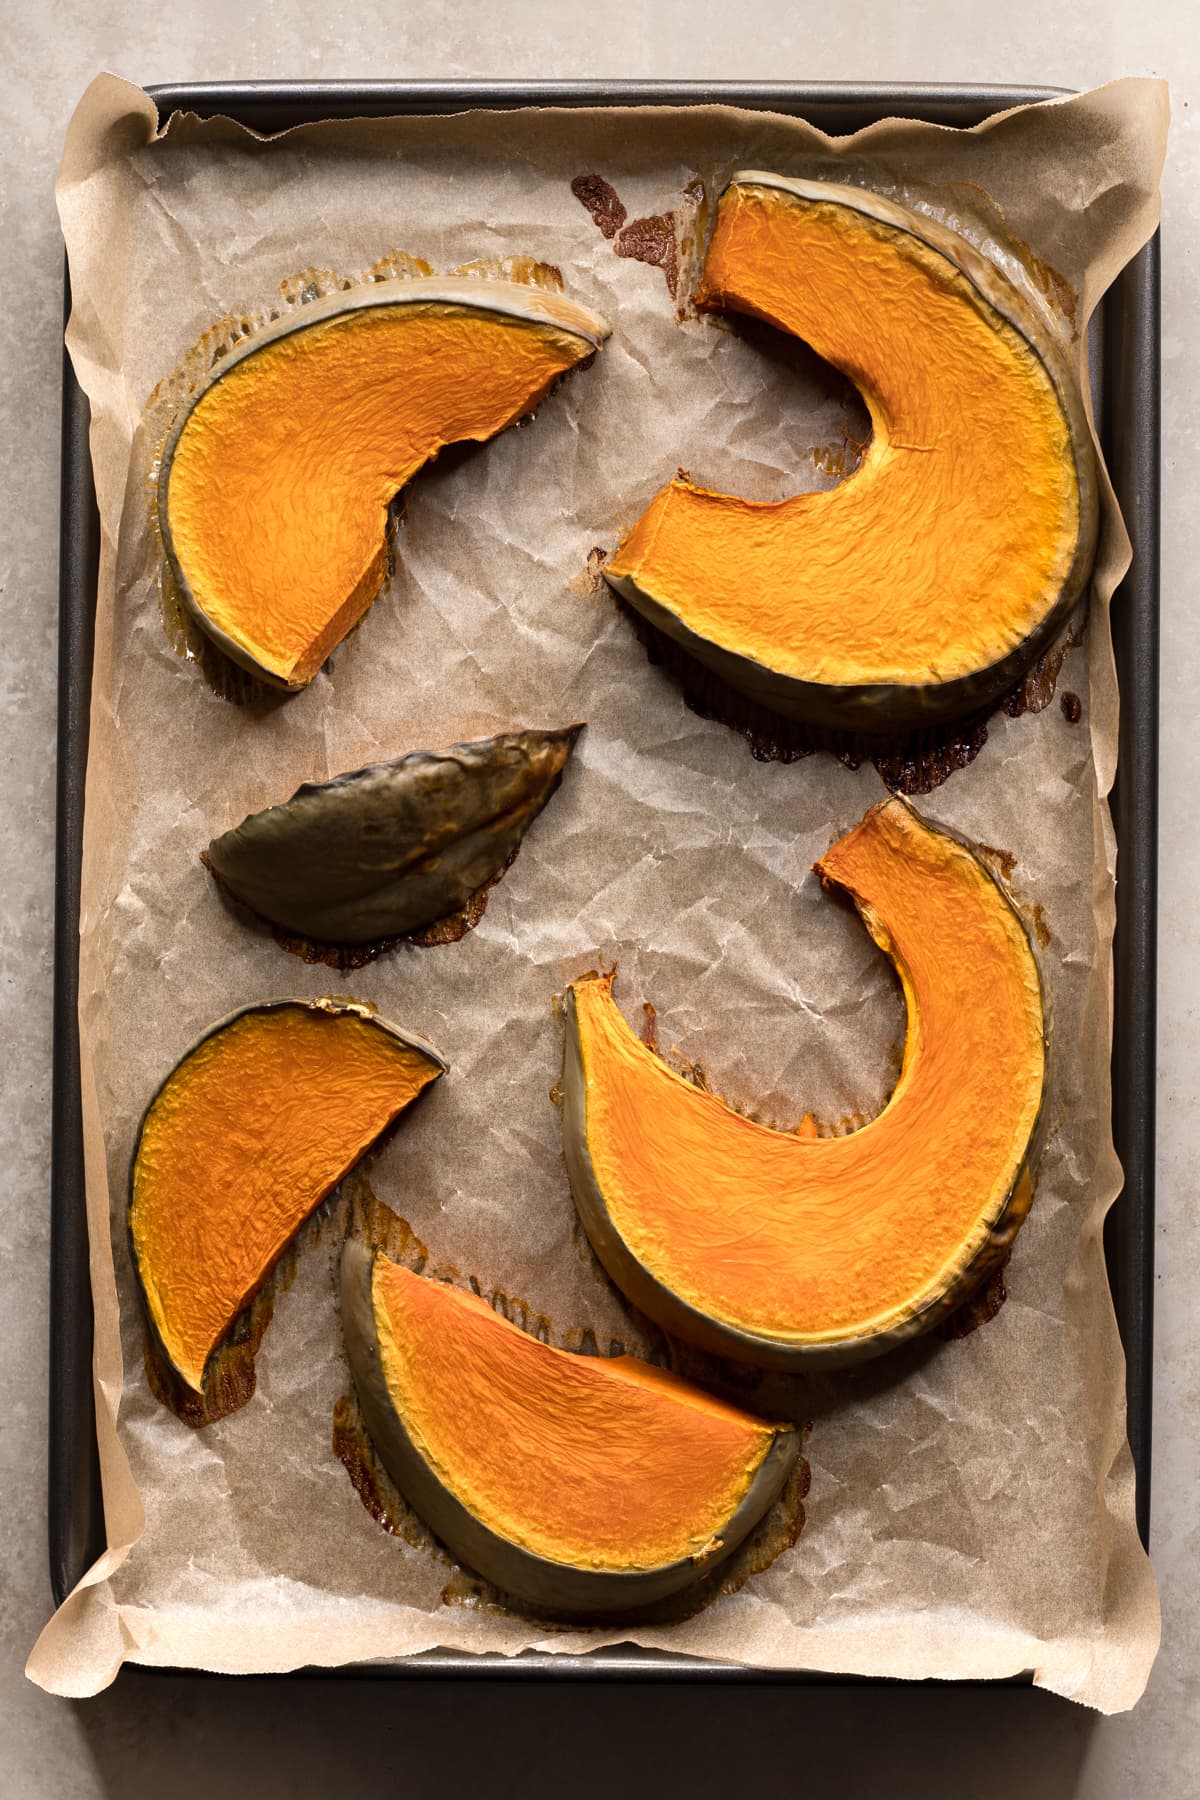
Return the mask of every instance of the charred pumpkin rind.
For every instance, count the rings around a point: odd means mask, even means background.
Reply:
[[[731,688],[774,714],[819,729],[887,737],[958,719],[993,705],[1053,641],[1085,594],[1093,562],[1098,528],[1098,482],[1093,439],[1076,370],[1048,313],[966,240],[942,225],[867,190],[749,171],[733,175],[724,195],[775,193],[798,204],[835,206],[913,241],[959,277],[963,294],[1000,331],[1012,333],[1045,372],[1066,426],[1079,511],[1073,551],[1027,633],[987,662],[943,677],[930,670],[889,673],[883,680],[847,669],[845,678],[806,679],[801,669],[774,667],[766,655],[726,643],[694,626],[684,615],[690,603],[687,594],[668,592],[653,564],[660,523],[673,493],[741,508],[756,524],[797,501],[753,504],[709,493],[681,477],[658,494],[604,569],[605,581],[634,609]],[[703,284],[696,300],[703,309],[720,311],[728,296]],[[821,500],[828,502],[860,476],[862,469]],[[729,301],[754,314],[753,304]],[[797,570],[797,589],[805,575]]]
[[[868,1331],[812,1331],[802,1336],[747,1328],[694,1305],[635,1252],[617,1224],[593,1159],[588,1126],[589,1077],[577,1004],[576,991],[596,982],[611,987],[611,976],[589,976],[567,988],[564,1005],[565,1037],[563,1092],[564,1155],[571,1189],[582,1224],[601,1264],[624,1295],[666,1331],[713,1354],[785,1372],[849,1366],[889,1351],[941,1324],[1008,1256],[1032,1200],[1031,1167],[1039,1135],[1045,1088],[1045,1002],[1036,957],[1023,920],[993,872],[975,854],[973,846],[953,832],[921,822],[927,830],[970,852],[976,865],[1018,926],[1036,989],[1042,1024],[1037,1046],[1041,1059],[1036,1104],[1011,1182],[995,1195],[993,1204],[981,1214],[945,1279]],[[865,924],[880,947],[896,963],[887,925],[859,895],[851,893]],[[650,1065],[664,1069],[672,1082],[684,1083],[621,1021],[626,1033]],[[918,817],[908,803],[896,797],[873,809],[902,808]],[[910,1013],[906,1063],[914,1024]]]
[[[196,590],[171,515],[171,482],[181,442],[198,409],[217,386],[261,352],[281,342],[364,313],[403,312],[409,316],[443,314],[505,323],[517,331],[541,332],[565,348],[490,429],[466,434],[483,441],[535,407],[559,377],[594,354],[610,334],[606,320],[557,294],[525,283],[451,275],[387,280],[335,292],[284,315],[238,342],[216,365],[181,410],[167,438],[158,474],[157,513],[165,555],[181,598],[199,626],[229,659],[259,679],[292,692],[306,686],[329,654],[361,618],[382,588],[387,568],[386,531],[381,527],[377,552],[348,591],[341,593],[309,647],[289,667],[235,635],[212,616],[212,602]],[[392,496],[447,443],[457,437],[431,440],[424,454],[392,489]]]
[[[139,1122],[130,1169],[126,1222],[131,1260],[138,1285],[144,1319],[160,1356],[188,1390],[203,1395],[209,1367],[231,1331],[271,1275],[279,1259],[309,1217],[395,1118],[450,1067],[440,1052],[420,1034],[408,1031],[379,1016],[372,1008],[354,1001],[331,998],[286,997],[239,1007],[211,1025],[183,1053],[152,1095]],[[186,1364],[172,1344],[161,1306],[155,1303],[157,1280],[148,1274],[138,1219],[138,1185],[139,1159],[148,1124],[174,1079],[193,1056],[221,1034],[251,1015],[277,1014],[291,1009],[314,1014],[360,1019],[418,1056],[429,1065],[429,1074],[411,1098],[380,1124],[379,1129],[316,1195],[297,1218],[292,1233],[260,1271],[256,1280],[230,1313],[224,1332],[212,1343],[202,1367]]]
[[[390,762],[368,765],[321,783],[305,783],[286,802],[251,815],[208,845],[207,862],[226,889],[261,917],[320,944],[365,945],[411,933],[455,913],[505,868],[530,826],[557,789],[582,725],[561,730],[512,732],[434,752],[416,751]]]
[[[779,1427],[738,1507],[706,1551],[653,1569],[631,1571],[578,1567],[541,1556],[492,1529],[443,1484],[413,1440],[392,1396],[382,1362],[373,1292],[375,1264],[383,1253],[352,1237],[343,1250],[341,1269],[341,1311],[348,1357],[366,1430],[390,1478],[454,1556],[506,1594],[542,1610],[587,1616],[628,1613],[673,1595],[707,1575],[738,1547],[778,1497],[801,1451],[801,1432]]]

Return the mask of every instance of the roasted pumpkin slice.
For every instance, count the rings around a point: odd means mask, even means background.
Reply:
[[[902,1074],[883,1112],[851,1136],[829,1137],[769,1130],[682,1078],[636,1036],[614,1004],[611,976],[589,975],[568,990],[564,1122],[566,1163],[579,1214],[600,1261],[627,1296],[666,1329],[715,1353],[783,1370],[851,1362],[878,1354],[927,1329],[956,1307],[1006,1253],[1029,1205],[1030,1188],[1024,1174],[1041,1103],[1045,1070],[1043,1001],[1038,971],[1022,922],[976,853],[894,797],[874,808],[815,865],[825,882],[846,892],[898,972],[909,1012]]]
[[[216,364],[169,436],[161,464],[157,506],[164,546],[184,599],[207,634],[235,661],[269,682],[292,689],[304,686],[373,601],[385,578],[387,513],[390,501],[418,470],[450,442],[489,439],[535,406],[559,376],[593,354],[609,333],[606,322],[558,295],[516,283],[459,276],[386,281],[328,295],[244,339]]]
[[[208,864],[227,889],[264,918],[314,940],[341,945],[364,944],[412,932],[456,912],[501,871],[556,788],[582,726],[560,730],[510,733],[436,752],[414,752],[390,762],[370,765],[323,783],[302,785],[288,802],[251,815],[209,844]]]
[[[766,1424],[639,1360],[569,1355],[523,1333],[474,1295],[419,1277],[353,1238],[342,1254],[342,1314],[349,1357],[365,1425],[394,1483],[455,1556],[506,1592],[538,1606],[567,1612],[618,1612],[662,1599],[701,1578],[734,1550],[777,1497],[800,1451],[799,1432]]]
[[[170,1364],[189,1387],[201,1394],[210,1357],[308,1216],[386,1128],[447,1066],[432,1046],[349,1001],[288,999],[247,1007],[217,1024],[181,1059],[154,1096],[141,1123],[132,1169],[129,1222],[133,1254],[150,1324]]]
[[[1097,490],[1092,441],[1075,373],[1050,323],[1008,278],[956,234],[869,191],[758,173],[735,174],[722,197],[697,299],[702,308],[748,313],[804,340],[857,384],[869,409],[874,435],[858,469],[835,488],[765,504],[705,490],[681,476],[658,494],[605,567],[605,579],[646,619],[751,701],[812,726],[891,734],[962,715],[992,702],[1019,677],[1063,624],[1090,574],[1096,537]]]

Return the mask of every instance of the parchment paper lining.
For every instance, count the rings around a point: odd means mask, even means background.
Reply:
[[[70,353],[89,400],[103,539],[85,831],[80,997],[99,1430],[109,1550],[42,1633],[28,1672],[54,1692],[94,1693],[129,1660],[245,1672],[408,1655],[430,1648],[578,1651],[619,1641],[766,1666],[909,1676],[997,1677],[1017,1672],[1105,1711],[1134,1704],[1158,1641],[1157,1594],[1134,1528],[1121,1353],[1102,1260],[1101,1220],[1120,1183],[1108,1120],[1114,846],[1106,803],[1117,738],[1108,602],[1129,550],[1109,491],[1088,637],[1061,675],[1083,710],[995,720],[979,759],[923,804],[931,816],[1016,857],[1013,890],[1051,934],[1041,956],[1053,1013],[1049,1137],[1000,1316],[970,1337],[808,1386],[813,1481],[805,1533],[772,1567],[686,1623],[653,1630],[560,1630],[440,1602],[445,1566],[379,1531],[331,1451],[331,1408],[348,1383],[334,1303],[335,1232],[312,1232],[261,1348],[254,1401],[204,1433],[189,1432],[149,1396],[122,1214],[133,1133],[149,1092],[210,1020],[250,998],[329,991],[329,972],[290,959],[221,906],[197,858],[211,835],[295,787],[372,759],[521,725],[590,722],[564,781],[475,930],[460,945],[389,956],[343,984],[440,1045],[453,1070],[371,1167],[370,1182],[444,1261],[522,1296],[556,1322],[644,1348],[638,1324],[597,1276],[574,1222],[550,1091],[561,1063],[551,995],[597,960],[617,960],[622,1004],[656,1003],[661,1040],[701,1062],[717,1090],[779,1124],[871,1114],[893,1081],[904,1021],[890,973],[853,917],[821,895],[809,864],[883,792],[877,775],[816,756],[791,766],[755,763],[734,733],[690,714],[604,594],[580,579],[593,546],[609,547],[678,464],[703,483],[765,498],[819,484],[843,433],[843,394],[823,369],[790,373],[734,334],[674,313],[661,270],[616,256],[569,187],[576,175],[602,173],[634,218],[676,208],[687,185],[747,166],[861,182],[935,211],[1002,256],[1021,241],[1067,285],[1040,284],[1081,323],[1155,226],[1167,111],[1164,85],[1141,80],[1006,115],[968,134],[896,120],[836,141],[792,119],[716,108],[524,112],[313,125],[265,142],[226,122],[177,118],[162,137],[142,91],[102,75],[83,98],[68,135],[58,194],[73,276]],[[475,258],[527,253],[561,268],[567,293],[614,320],[611,344],[520,429],[418,478],[409,497],[392,588],[302,696],[236,707],[214,695],[166,642],[159,613],[141,413],[152,390],[214,319],[270,302],[281,281],[309,265],[351,273],[396,248],[447,269]]]

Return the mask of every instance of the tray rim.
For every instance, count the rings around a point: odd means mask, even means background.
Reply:
[[[1113,598],[1112,627],[1121,698],[1117,775],[1110,798],[1120,869],[1115,940],[1112,1075],[1113,1132],[1126,1179],[1104,1222],[1105,1255],[1126,1362],[1127,1426],[1136,1477],[1136,1519],[1143,1545],[1149,1542],[1153,1327],[1159,609],[1159,237],[1156,233],[1105,296],[1098,425],[1104,452],[1135,551],[1132,567]],[[89,408],[63,347],[59,621],[59,680],[51,1148],[50,1375],[48,1522],[51,1586],[57,1607],[103,1548],[103,1507],[95,1433],[90,1267],[84,1199],[77,1001],[80,868],[99,539],[88,439]],[[231,116],[267,135],[321,117],[379,116],[532,106],[717,105],[791,113],[831,129],[851,130],[896,113],[965,128],[1009,107],[1062,97],[1069,89],[1002,84],[754,83],[651,81],[300,81],[163,83],[146,89],[162,120],[175,111]],[[383,1663],[290,1672],[289,1679],[444,1677],[894,1685],[803,1669],[780,1671],[619,1647],[580,1656],[528,1653],[518,1657],[439,1651]],[[1005,1686],[1028,1681],[1028,1673],[1005,1683],[952,1682],[950,1686]],[[70,281],[64,258],[64,328],[70,314]]]

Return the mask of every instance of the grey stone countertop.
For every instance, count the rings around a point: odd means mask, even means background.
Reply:
[[[0,1224],[0,1796],[4,1800],[333,1795],[347,1790],[486,1795],[737,1794],[747,1787],[857,1795],[1086,1796],[1088,1800],[1184,1800],[1200,1791],[1200,1350],[1194,1327],[1200,1283],[1200,1222],[1194,1193],[1199,1149],[1200,965],[1196,955],[1200,836],[1194,717],[1200,685],[1200,509],[1195,500],[1200,404],[1200,24],[1191,0],[1096,0],[1087,8],[1052,8],[1042,0],[926,0],[920,7],[854,0],[844,7],[707,0],[428,1],[416,8],[363,0],[352,8],[283,0],[258,8],[233,0],[170,8],[143,0],[64,0],[52,7],[12,0],[3,15],[0,203],[8,287],[0,322],[0,466],[4,471],[0,571],[5,629],[0,658],[5,898],[0,920],[5,1086]],[[210,78],[651,76],[720,79],[987,81],[1086,87],[1127,72],[1170,77],[1174,120],[1165,184],[1163,688],[1156,1374],[1152,1551],[1164,1602],[1164,1645],[1146,1697],[1132,1714],[1106,1721],[1042,1694],[1015,1690],[545,1687],[224,1682],[126,1674],[101,1698],[77,1704],[47,1697],[23,1679],[23,1661],[50,1607],[45,1534],[49,1141],[61,247],[51,187],[67,118],[89,78],[104,66],[144,83]]]

